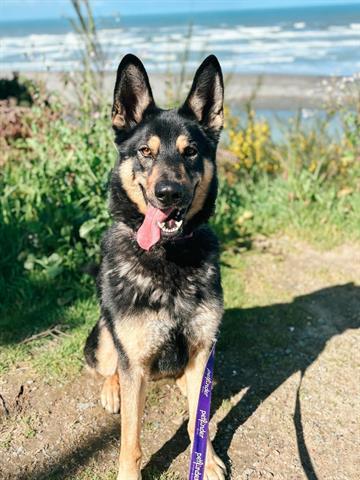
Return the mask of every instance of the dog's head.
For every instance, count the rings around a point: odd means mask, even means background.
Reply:
[[[200,224],[207,221],[214,209],[217,187],[215,155],[218,141],[223,124],[223,80],[220,64],[214,55],[207,57],[196,72],[192,86],[185,102],[179,109],[163,110],[155,105],[147,74],[141,61],[133,55],[126,55],[120,63],[117,74],[112,112],[112,122],[115,133],[115,142],[119,152],[119,161],[113,173],[111,185],[111,210],[114,216],[137,231],[137,239],[140,246],[147,250],[157,243],[172,240],[179,236],[188,234]]]

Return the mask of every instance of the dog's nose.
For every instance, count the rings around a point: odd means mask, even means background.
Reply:
[[[183,192],[183,186],[179,183],[168,181],[161,181],[156,184],[155,189],[155,195],[160,202],[166,206],[170,206],[177,202],[181,199]]]

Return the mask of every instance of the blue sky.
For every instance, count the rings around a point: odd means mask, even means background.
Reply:
[[[319,5],[336,5],[349,4],[360,5],[360,0],[91,0],[95,15],[111,15],[115,13],[120,13],[123,15],[135,14],[139,13],[144,14],[151,13],[155,14],[164,13],[186,12],[223,10],[278,7],[303,7]],[[70,4],[70,0],[0,0],[0,21],[36,19],[69,17],[72,13],[72,8]]]

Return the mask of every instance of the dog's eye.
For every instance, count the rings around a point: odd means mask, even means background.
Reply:
[[[195,147],[191,146],[187,146],[184,150],[183,154],[187,157],[194,157],[197,153],[197,149]]]
[[[149,157],[153,155],[152,154],[151,150],[148,146],[144,145],[146,146],[143,146],[139,148],[139,152],[145,157]]]

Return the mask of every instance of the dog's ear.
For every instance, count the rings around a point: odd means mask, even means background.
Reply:
[[[196,72],[189,94],[183,106],[181,107],[180,112],[186,115],[193,115],[203,127],[217,139],[223,126],[224,117],[223,110],[224,89],[223,78],[220,64],[214,55],[210,55],[205,59]]]
[[[112,124],[114,129],[119,130],[132,128],[142,120],[145,111],[155,105],[147,73],[141,61],[135,56],[131,54],[127,54],[120,63],[118,68],[116,81],[114,91],[114,97],[112,111]]]

